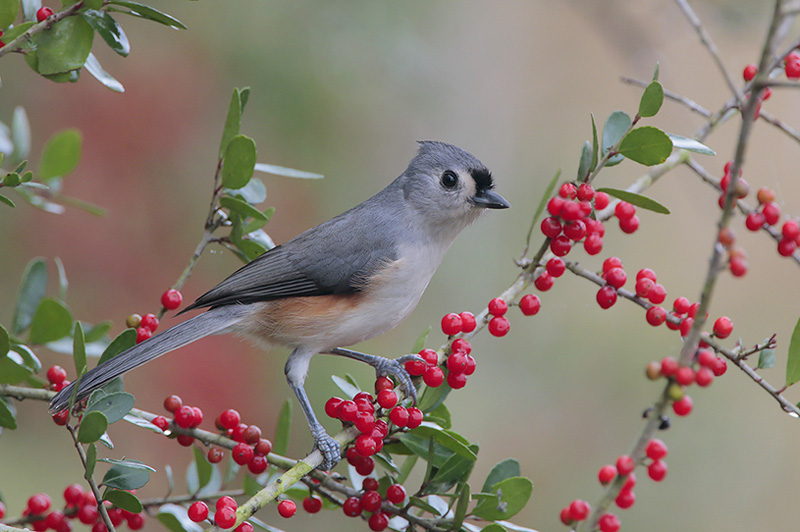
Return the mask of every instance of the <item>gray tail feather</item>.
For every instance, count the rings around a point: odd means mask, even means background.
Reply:
[[[130,348],[84,374],[78,383],[78,391],[76,395],[76,403],[87,397],[95,390],[103,386],[119,376],[162,355],[184,346],[208,335],[220,332],[241,320],[247,314],[248,308],[242,305],[227,305],[222,307],[213,308],[148,339]],[[68,406],[75,384],[72,383],[55,395],[50,403],[50,412],[60,412]]]

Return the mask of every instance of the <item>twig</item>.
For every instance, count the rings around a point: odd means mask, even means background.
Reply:
[[[88,484],[97,502],[97,508],[104,524],[109,532],[115,532],[115,529],[105,506],[103,503],[103,498],[98,486],[94,480],[93,476],[88,474],[87,465],[87,456],[81,444],[78,440],[76,430],[68,424],[66,427],[71,436],[85,472],[84,477]]]

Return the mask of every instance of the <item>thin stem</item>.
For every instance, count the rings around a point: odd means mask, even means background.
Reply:
[[[88,475],[87,466],[87,457],[82,445],[77,439],[77,434],[72,426],[68,425],[66,427],[72,438],[85,472],[84,476],[97,502],[97,507],[103,521],[109,532],[115,532],[115,529],[108,514],[107,510],[103,502],[102,495],[96,483],[91,475]]]

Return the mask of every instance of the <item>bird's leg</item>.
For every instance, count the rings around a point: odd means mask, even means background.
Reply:
[[[324,471],[330,471],[341,460],[341,445],[328,434],[316,416],[304,388],[304,382],[308,367],[309,360],[314,353],[306,353],[296,349],[288,358],[285,368],[285,373],[289,384],[296,395],[307,421],[310,431],[315,442],[315,447],[323,454],[323,461],[318,468]]]
[[[416,387],[414,385],[410,375],[405,368],[405,362],[412,360],[423,360],[417,354],[411,354],[402,356],[395,359],[391,359],[375,355],[363,353],[343,348],[336,348],[327,352],[327,354],[342,356],[363,362],[368,364],[375,368],[376,376],[392,376],[396,378],[405,392],[406,396],[412,399],[413,404],[417,403]]]

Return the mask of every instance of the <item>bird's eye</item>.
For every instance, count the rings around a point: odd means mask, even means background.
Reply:
[[[454,188],[458,183],[458,179],[457,175],[453,172],[448,170],[444,172],[441,178],[441,183],[445,188],[450,189]]]

